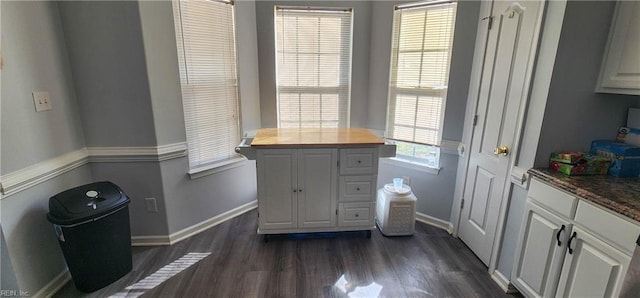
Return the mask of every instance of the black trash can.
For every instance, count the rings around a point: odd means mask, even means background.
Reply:
[[[46,217],[53,224],[68,267],[77,289],[84,292],[93,292],[113,282],[131,271],[132,265],[130,228],[128,206],[130,200],[117,185],[110,182],[96,182],[64,191],[54,196],[49,199],[49,212]]]

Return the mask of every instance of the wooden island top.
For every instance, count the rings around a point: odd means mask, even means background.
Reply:
[[[264,128],[258,130],[251,144],[252,147],[266,147],[278,148],[295,146],[296,147],[333,147],[338,146],[343,147],[369,145],[384,145],[384,140],[376,136],[368,129],[360,128]]]

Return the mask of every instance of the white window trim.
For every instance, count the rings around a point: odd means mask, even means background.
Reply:
[[[210,164],[203,166],[190,169],[187,173],[190,179],[193,180],[208,176],[214,174],[230,170],[239,167],[244,166],[248,160],[245,157],[239,156],[231,159],[226,160]]]
[[[422,172],[431,174],[438,175],[442,167],[431,167],[424,163],[413,160],[405,159],[401,157],[392,157],[390,158],[382,158],[380,161],[382,164],[399,167],[410,169]]]

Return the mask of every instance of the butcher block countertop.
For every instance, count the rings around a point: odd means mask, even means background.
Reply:
[[[372,145],[383,145],[385,141],[376,136],[367,129],[361,128],[264,128],[258,130],[251,144],[252,147],[265,148],[289,148],[293,147],[302,148],[307,147],[311,148],[326,147],[342,147]]]
[[[606,175],[580,176],[568,176],[562,173],[552,172],[547,169],[532,169],[527,172],[531,175],[553,186],[576,195],[581,198],[640,222],[640,178],[619,178]]]

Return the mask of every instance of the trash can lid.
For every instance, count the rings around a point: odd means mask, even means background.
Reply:
[[[49,212],[47,215],[48,220],[54,224],[65,225],[75,224],[100,217],[127,205],[130,200],[117,185],[107,181],[103,181],[84,185],[67,190],[57,194],[49,199]]]

